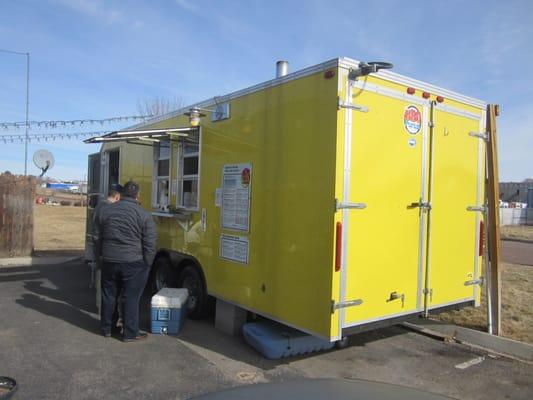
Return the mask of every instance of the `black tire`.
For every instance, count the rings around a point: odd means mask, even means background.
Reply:
[[[350,336],[344,336],[339,340],[335,342],[335,345],[337,349],[342,349],[347,348],[350,344]]]
[[[190,319],[200,319],[205,317],[208,315],[209,307],[209,300],[203,276],[197,267],[193,265],[187,265],[182,270],[179,276],[179,287],[188,289],[189,295],[187,302],[187,313]]]
[[[159,256],[155,261],[152,268],[152,277],[151,281],[152,285],[152,293],[156,293],[163,288],[168,287],[175,288],[179,287],[179,277],[177,269],[172,264],[169,258],[164,256]]]
[[[6,400],[11,399],[17,390],[18,388],[17,382],[13,379],[8,377],[2,376],[0,376],[0,388],[3,392],[0,392],[0,399],[2,400]]]

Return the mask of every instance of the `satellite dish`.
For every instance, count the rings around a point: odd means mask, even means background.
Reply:
[[[34,163],[42,172],[40,176],[41,177],[50,169],[54,166],[54,158],[51,152],[47,150],[42,149],[36,151],[33,156]]]

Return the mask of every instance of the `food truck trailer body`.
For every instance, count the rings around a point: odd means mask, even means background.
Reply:
[[[334,341],[356,332],[449,308],[479,305],[482,276],[481,240],[485,168],[485,103],[432,85],[383,70],[366,75],[358,75],[360,62],[343,57],[273,79],[258,85],[153,118],[126,131],[115,132],[87,141],[102,144],[100,152],[89,157],[89,184],[90,208],[112,183],[133,179],[141,185],[141,204],[153,213],[158,229],[158,255],[151,271],[156,286],[186,286],[193,295],[190,307],[197,317],[206,309],[207,294],[311,334]]]

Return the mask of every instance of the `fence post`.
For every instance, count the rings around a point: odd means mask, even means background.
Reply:
[[[32,254],[33,250],[33,210],[35,183],[32,178],[19,176],[15,176],[9,173],[0,174],[0,257],[7,257],[28,256]]]

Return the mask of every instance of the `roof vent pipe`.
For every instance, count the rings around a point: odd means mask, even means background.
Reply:
[[[283,61],[277,61],[276,66],[276,78],[279,78],[284,76],[288,74],[288,63],[289,62],[281,60]]]

